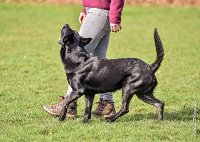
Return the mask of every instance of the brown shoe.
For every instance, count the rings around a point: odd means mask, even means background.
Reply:
[[[105,117],[108,117],[114,115],[116,113],[114,105],[114,102],[112,102],[108,100],[99,99],[101,100],[98,102],[98,105],[95,111],[91,113],[95,116],[96,116],[103,117],[101,116]]]
[[[64,100],[65,98],[64,96],[60,96],[61,101],[57,104],[53,105],[49,105],[43,106],[43,109],[48,113],[54,116],[59,116],[62,108],[64,104]],[[77,101],[74,102],[70,104],[68,109],[67,112],[66,117],[69,118],[75,118],[77,115]]]

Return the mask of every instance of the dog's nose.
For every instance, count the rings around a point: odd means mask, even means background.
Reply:
[[[58,42],[60,45],[63,45],[63,43],[61,39],[59,39]]]

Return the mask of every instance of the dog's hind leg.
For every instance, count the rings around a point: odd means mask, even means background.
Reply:
[[[158,118],[159,120],[163,120],[164,105],[164,102],[161,101],[154,97],[152,91],[151,93],[145,94],[139,94],[141,95],[137,94],[136,94],[138,98],[146,103],[151,104],[149,105],[153,105],[157,108],[158,112]]]
[[[129,112],[129,106],[131,99],[136,92],[136,90],[131,89],[134,87],[130,85],[125,85],[127,86],[123,87],[122,92],[123,97],[122,98],[122,105],[120,111],[113,115],[114,116],[106,117],[106,119],[107,121],[112,122],[116,120],[118,118]]]
[[[84,123],[88,122],[89,119],[91,119],[91,114],[93,102],[95,94],[91,94],[93,95],[89,94],[91,95],[85,94],[85,104],[86,102],[85,112],[83,120],[83,124]]]

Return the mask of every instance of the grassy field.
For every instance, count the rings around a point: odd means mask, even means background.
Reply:
[[[159,83],[155,91],[155,96],[166,103],[164,121],[160,122],[157,120],[156,109],[152,106],[148,105],[133,97],[130,106],[130,112],[113,123],[108,123],[103,119],[92,118],[89,124],[81,124],[84,108],[84,98],[81,98],[78,103],[78,118],[74,120],[67,120],[62,123],[59,122],[57,118],[50,116],[42,110],[44,104],[53,104],[58,102],[58,96],[63,95],[67,88],[67,84],[66,79],[59,55],[60,46],[57,43],[60,33],[61,26],[66,23],[70,24],[72,28],[78,30],[80,26],[78,22],[78,17],[81,10],[81,6],[66,5],[60,6],[56,5],[28,4],[10,4],[0,3],[0,142],[12,142],[10,141],[22,142],[32,141],[39,142],[86,141],[84,142],[103,141],[120,142],[124,141],[129,142],[153,142],[157,141],[172,142],[187,142],[198,141],[193,134],[194,128],[193,115],[194,117],[194,98],[197,98],[198,104],[200,104],[200,34],[200,8],[195,8],[187,7],[183,8],[167,7],[131,7],[127,6],[124,8],[122,20],[123,29],[119,34],[112,33],[108,54],[108,58],[133,57],[140,58],[151,64],[156,58],[153,36],[153,30],[156,26],[163,42],[166,56],[162,65],[156,74],[158,78]],[[116,107],[118,111],[121,104],[121,91],[116,91],[114,98]],[[99,100],[97,95],[95,101]],[[197,133],[199,136],[199,127]]]

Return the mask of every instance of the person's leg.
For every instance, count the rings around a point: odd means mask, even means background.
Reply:
[[[110,31],[108,12],[109,11],[93,8],[87,8],[87,14],[81,26],[79,31],[79,35],[85,38],[92,38],[92,40],[89,44],[84,47],[87,52],[92,56],[106,57],[106,53],[108,46]],[[68,85],[67,95],[69,95],[72,90],[72,88]]]
[[[108,57],[107,56],[107,51],[110,38],[110,33],[109,33],[103,37],[95,49],[91,54],[91,56],[96,56],[104,58]],[[101,94],[100,98],[104,100],[108,100],[112,102],[113,102],[113,96],[111,92],[109,92]]]
[[[115,110],[113,98],[113,96],[111,92],[106,92],[108,93],[102,93],[99,100],[98,105],[95,111],[92,112],[93,115],[97,116],[101,116],[108,117],[114,115],[116,113]],[[110,37],[110,33],[106,35],[105,35],[99,43],[97,47],[95,49],[91,54],[91,56],[98,56],[104,58],[106,58],[107,49],[108,47]]]
[[[84,37],[91,38],[92,38],[92,40],[89,44],[85,46],[86,51],[92,56],[97,56],[99,57],[106,58],[106,55],[110,38],[110,25],[108,15],[105,10],[99,11],[95,11],[95,9],[90,9],[89,8],[88,13],[80,29],[79,34]],[[93,113],[93,115],[100,116],[109,116],[115,114],[115,109],[114,105],[113,96],[111,92],[109,92],[101,94],[98,104],[97,108],[96,109]],[[70,85],[68,88],[68,94],[70,93],[71,89]]]
[[[97,9],[93,8],[89,8],[88,10],[87,8],[87,15],[81,27],[79,32],[80,36],[82,36],[86,38],[92,38],[92,40],[89,44],[85,46],[86,51],[92,56],[97,56],[101,57],[106,58],[106,54],[110,37],[110,26],[109,22],[108,11],[106,10]],[[101,98],[105,100],[108,100],[113,101],[112,95],[111,92],[109,92],[101,95]],[[68,88],[67,94],[69,94],[71,92],[71,88],[69,85]]]

